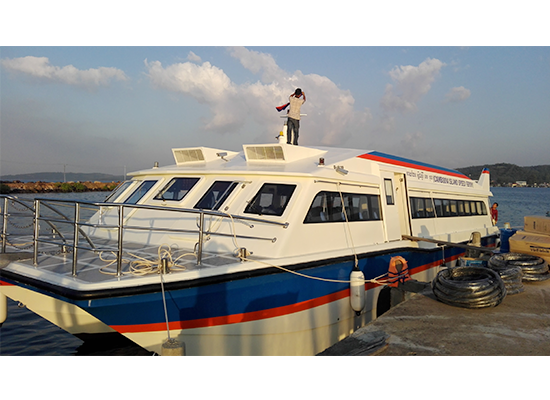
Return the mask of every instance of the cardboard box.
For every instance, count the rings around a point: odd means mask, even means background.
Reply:
[[[550,217],[540,216],[524,216],[524,230],[527,232],[539,233],[541,234],[550,235]]]
[[[510,248],[510,252],[526,254],[540,257],[550,263],[550,235],[546,235],[523,231],[517,231],[509,240]]]

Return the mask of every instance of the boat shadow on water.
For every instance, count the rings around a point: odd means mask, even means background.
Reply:
[[[66,332],[13,301],[9,301],[8,307],[10,316],[0,329],[0,356],[134,356],[150,356],[155,354],[144,349],[117,332],[101,334],[74,336]]]
[[[114,333],[110,333],[90,335],[79,335],[78,338],[84,341],[76,350],[74,356],[151,356],[156,355],[156,353],[147,351],[122,335],[116,332]]]

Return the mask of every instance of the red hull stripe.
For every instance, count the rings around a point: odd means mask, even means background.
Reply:
[[[298,303],[266,310],[216,317],[185,321],[174,321],[169,323],[170,330],[199,328],[213,326],[231,324],[272,318],[293,313],[302,311],[329,303],[348,297],[350,294],[349,288],[341,291],[317,298]],[[145,332],[166,330],[166,322],[158,323],[138,325],[111,325],[111,327],[121,333],[138,332]]]
[[[357,157],[361,158],[384,163],[405,167],[410,168],[419,169],[431,172],[457,177],[470,180],[470,178],[459,172],[454,172],[432,167],[425,165],[417,164],[401,160],[393,159],[368,153]]]
[[[246,322],[272,318],[290,314],[321,306],[350,296],[350,290],[346,289],[328,295],[294,304],[274,308],[266,310],[215,317],[185,321],[174,321],[169,323],[170,330],[201,328],[215,326]],[[161,323],[128,325],[111,325],[110,327],[121,333],[132,333],[162,331],[166,330],[166,322]],[[422,265],[412,270],[413,274],[419,273],[435,267],[441,264],[441,261],[434,262]],[[367,291],[381,285],[368,282],[364,285]],[[445,261],[448,262],[458,259],[463,253],[458,255],[447,257]]]
[[[14,286],[16,285],[0,280],[0,286]]]

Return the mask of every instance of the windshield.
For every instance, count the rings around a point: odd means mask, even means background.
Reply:
[[[137,204],[137,202],[141,200],[141,199],[151,188],[153,186],[157,183],[157,180],[147,180],[142,182],[139,186],[132,194],[128,199],[123,202],[126,204]]]
[[[132,184],[136,183],[136,181],[130,181],[132,180],[128,181],[125,181],[117,186],[108,196],[105,200],[105,202],[115,202],[118,197],[129,188]]]
[[[179,201],[183,199],[186,195],[194,186],[199,180],[199,178],[173,178],[154,198],[154,200]]]

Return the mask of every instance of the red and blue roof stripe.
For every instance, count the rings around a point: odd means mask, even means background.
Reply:
[[[408,168],[412,168],[456,177],[470,180],[470,178],[458,171],[434,165],[416,161],[400,157],[379,152],[375,151],[358,156],[360,158],[384,163]]]

